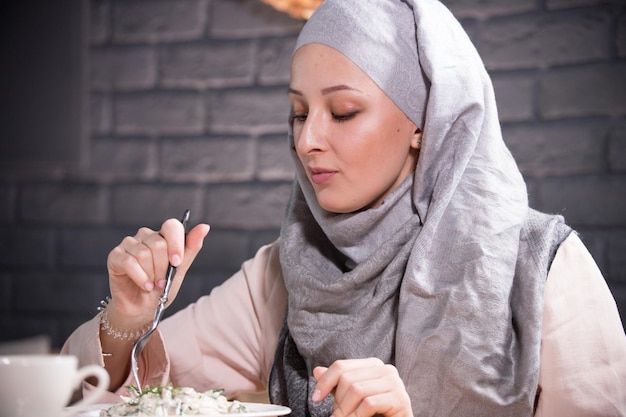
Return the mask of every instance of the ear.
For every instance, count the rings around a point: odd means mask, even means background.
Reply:
[[[411,141],[411,146],[412,148],[417,150],[421,149],[422,139],[423,134],[420,128],[416,128],[415,133],[414,131],[413,137]]]

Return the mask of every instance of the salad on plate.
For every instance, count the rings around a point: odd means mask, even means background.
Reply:
[[[223,390],[217,389],[204,392],[199,392],[189,387],[175,388],[171,386],[149,386],[140,391],[135,386],[128,386],[129,397],[125,398],[125,402],[114,404],[107,408],[100,411],[100,417],[153,416],[172,416],[232,414],[247,413],[246,406],[237,400],[230,401],[222,394]]]

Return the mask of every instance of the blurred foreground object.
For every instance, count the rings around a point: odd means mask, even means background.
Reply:
[[[315,10],[322,2],[322,0],[261,0],[280,11],[288,13],[292,17],[302,19],[309,19],[312,14]]]

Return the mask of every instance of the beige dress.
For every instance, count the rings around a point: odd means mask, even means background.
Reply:
[[[211,293],[164,321],[145,348],[140,364],[141,375],[144,384],[172,384],[176,386],[191,386],[197,389],[225,388],[227,394],[265,390],[273,360],[278,336],[286,309],[286,295],[278,259],[278,242],[261,248],[253,259],[246,261],[238,272]],[[626,416],[626,338],[615,302],[594,260],[578,237],[573,233],[560,246],[548,275],[545,292],[538,402],[536,416],[565,417],[592,416]],[[104,364],[99,339],[98,320],[94,318],[77,329],[66,342],[61,352],[78,356],[81,364],[93,363]],[[104,402],[120,401],[119,395],[111,393],[100,400]],[[117,394],[125,394],[124,387]],[[133,383],[130,376],[126,385]]]

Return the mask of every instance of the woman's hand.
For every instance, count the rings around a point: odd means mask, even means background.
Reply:
[[[385,364],[377,358],[370,358],[366,359],[337,360],[329,367],[316,367],[313,372],[317,383],[316,389],[312,397],[313,401],[321,401],[332,392],[335,398],[333,412],[333,417],[368,417],[378,414],[388,417],[405,417],[413,415],[409,396],[396,368],[392,365]]]
[[[157,303],[164,287],[167,268],[169,263],[178,268],[169,293],[168,305],[175,299],[183,279],[191,264],[202,247],[203,241],[209,230],[209,226],[201,223],[190,230],[185,241],[184,227],[178,219],[170,219],[164,222],[159,232],[146,228],[139,229],[136,235],[124,238],[121,243],[109,253],[107,264],[112,301],[107,309],[110,320],[116,327],[129,329],[140,328],[152,320]]]
[[[124,238],[121,243],[110,252],[107,262],[111,300],[106,309],[109,325],[118,330],[135,330],[140,329],[153,320],[158,300],[163,291],[168,263],[178,268],[171,286],[167,304],[169,305],[176,297],[184,276],[198,253],[209,230],[209,225],[199,224],[189,231],[186,240],[184,228],[181,222],[176,219],[170,219],[164,222],[159,232],[146,228],[141,228],[135,236]],[[111,382],[109,389],[114,392],[126,381],[130,370],[130,353],[134,341],[114,337],[101,329],[100,339],[105,367],[109,373]]]

